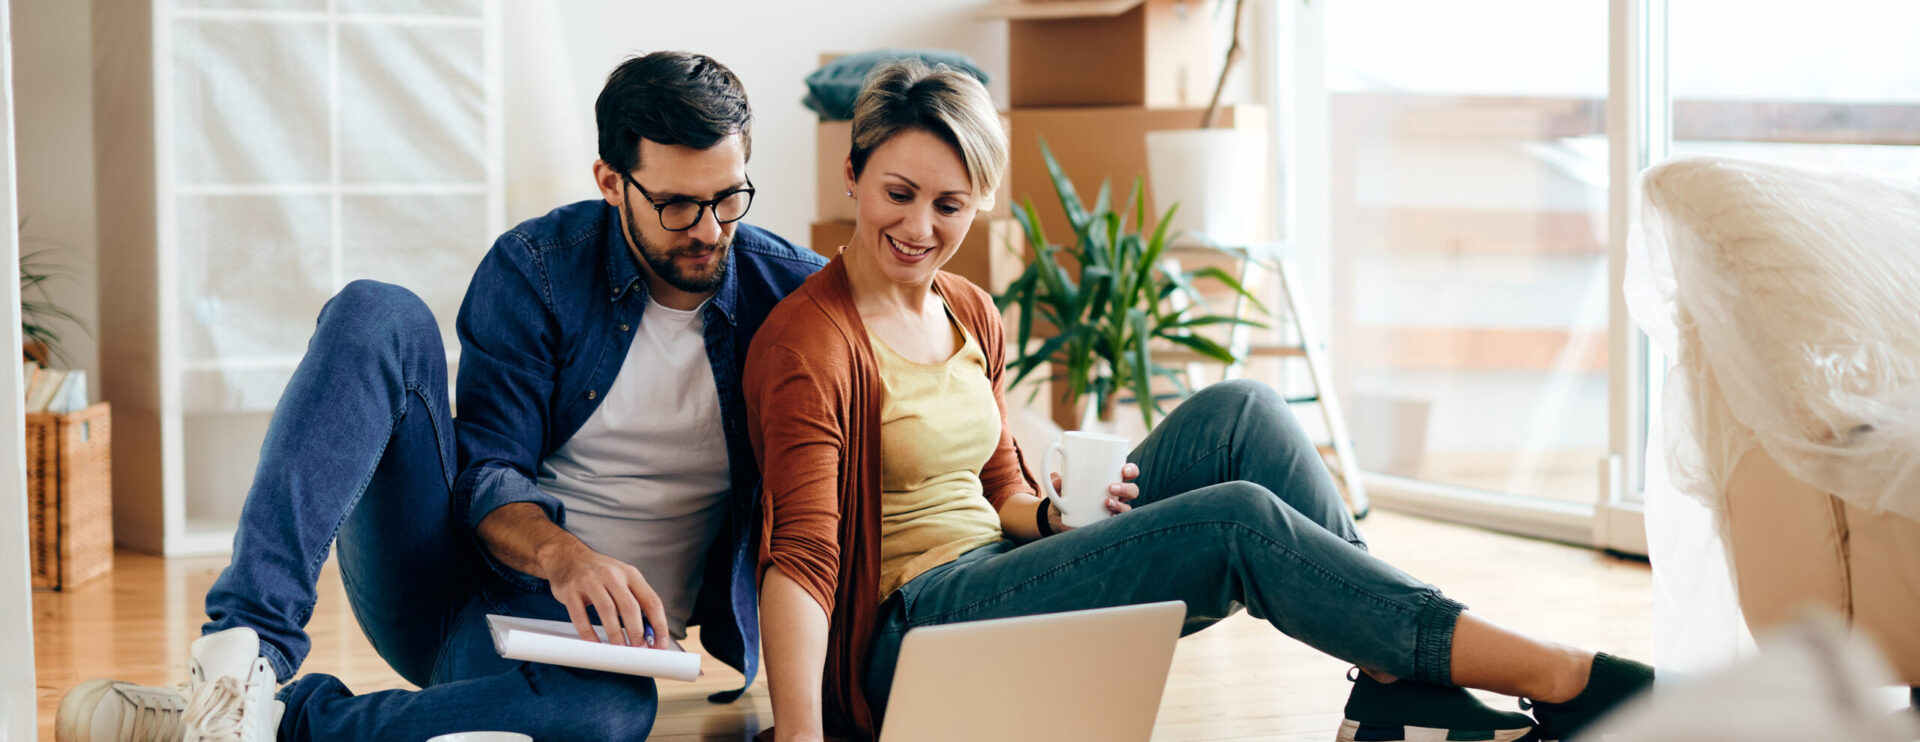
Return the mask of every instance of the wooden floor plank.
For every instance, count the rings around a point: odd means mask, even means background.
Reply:
[[[1497,623],[1561,642],[1643,658],[1651,653],[1651,589],[1647,565],[1590,551],[1377,511],[1362,524],[1374,553],[1442,589]],[[66,690],[89,677],[112,677],[150,684],[171,684],[184,679],[187,647],[204,618],[202,598],[226,560],[218,558],[165,560],[122,551],[110,576],[72,592],[36,592],[33,599],[40,738],[51,742],[54,711]],[[1281,635],[1266,624],[1242,614],[1180,641],[1153,737],[1157,742],[1322,741],[1332,738],[1347,693],[1347,665]],[[706,657],[703,677],[693,684],[663,682],[655,741],[745,740],[773,719],[763,680],[734,705],[708,704],[707,694],[736,687],[741,675]],[[310,631],[315,649],[302,671],[335,674],[357,692],[409,687],[372,650],[354,622],[334,567],[324,571]],[[1482,694],[1499,708],[1512,708],[1513,700]]]

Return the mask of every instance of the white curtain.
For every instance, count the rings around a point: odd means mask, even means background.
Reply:
[[[597,156],[597,142],[592,99],[577,92],[589,88],[596,91],[608,69],[574,69],[563,11],[565,4],[548,0],[504,0],[503,25],[510,30],[504,40],[505,193],[507,226],[541,215],[554,208],[575,201],[597,197],[590,170]]]
[[[178,335],[169,344],[181,363],[180,391],[188,414],[265,412],[273,408],[304,349],[320,306],[349,281],[364,277],[406,286],[425,300],[440,322],[449,351],[457,347],[450,330],[468,278],[499,227],[493,181],[500,157],[489,127],[497,105],[490,34],[495,0],[342,0],[331,13],[292,15],[252,8],[203,10],[204,3],[180,0],[165,20],[170,44],[162,89],[168,190],[175,284],[171,297]]]

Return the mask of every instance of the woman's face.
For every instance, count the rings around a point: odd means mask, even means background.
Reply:
[[[858,181],[853,180],[849,164],[848,180],[857,202],[856,230],[849,250],[863,250],[890,280],[899,283],[924,283],[956,253],[976,212],[969,176],[960,154],[955,148],[925,130],[914,128],[896,133],[872,152]]]

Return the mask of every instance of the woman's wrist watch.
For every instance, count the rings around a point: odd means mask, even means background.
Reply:
[[[1053,536],[1056,532],[1051,523],[1048,514],[1051,507],[1051,499],[1042,498],[1036,512],[1036,525],[1041,537]]]

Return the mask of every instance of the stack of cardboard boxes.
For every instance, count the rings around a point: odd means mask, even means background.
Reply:
[[[979,17],[1009,22],[1009,92],[1013,138],[1010,176],[1013,199],[1033,202],[1048,240],[1059,245],[1073,238],[1041,154],[1040,141],[1044,140],[1082,198],[1090,204],[1103,181],[1112,184],[1114,204],[1123,202],[1136,178],[1147,177],[1147,131],[1199,128],[1222,61],[1214,40],[1214,0],[1016,0],[987,7]],[[1255,129],[1265,126],[1258,108],[1228,105],[1220,114],[1218,126]],[[1149,187],[1145,195],[1150,227],[1167,205],[1156,203]]]
[[[979,213],[960,247],[942,269],[961,276],[992,293],[1002,292],[1023,268],[1024,241],[1021,228],[1012,218],[1008,183],[1003,178],[992,209]],[[811,225],[810,246],[827,257],[833,258],[852,238],[857,207],[855,200],[848,196],[845,172],[847,156],[851,146],[851,121],[821,121],[818,125],[816,140],[816,168],[817,216]],[[822,65],[832,60],[832,55],[822,56]],[[1008,125],[1007,118],[1002,117],[1003,126]]]
[[[1148,178],[1147,132],[1200,128],[1223,59],[1215,40],[1215,0],[1007,0],[982,10],[982,20],[1003,20],[1009,24],[1009,114],[1013,133],[1009,178],[1014,199],[1021,205],[1031,201],[1048,242],[1068,244],[1074,237],[1041,152],[1042,139],[1084,202],[1091,205],[1103,181],[1112,187],[1112,203],[1121,206],[1137,179],[1141,179],[1148,218],[1138,229],[1151,230],[1169,204],[1155,202]],[[1266,124],[1257,106],[1226,106],[1219,114],[1216,126],[1258,130]],[[1079,424],[1074,409],[1057,396],[1052,401],[1051,418],[1063,428]]]
[[[947,268],[998,294],[1033,255],[1011,210],[1031,201],[1048,242],[1069,243],[1074,237],[1040,151],[1042,139],[1084,200],[1090,204],[1103,181],[1111,184],[1115,205],[1125,200],[1136,178],[1147,178],[1147,132],[1199,128],[1222,61],[1215,39],[1215,0],[1007,0],[983,9],[977,18],[1009,24],[1008,92],[1011,109],[1002,117],[1009,129],[1011,161],[991,213],[982,213]],[[817,143],[818,213],[809,244],[830,258],[852,236],[856,204],[846,194],[844,165],[851,138],[850,122],[820,122]],[[1236,105],[1222,109],[1215,125],[1257,131],[1266,125],[1259,107]],[[1151,229],[1165,209],[1147,188],[1143,195],[1149,216],[1142,229]],[[1069,428],[1078,421],[1056,402],[1052,417]]]

